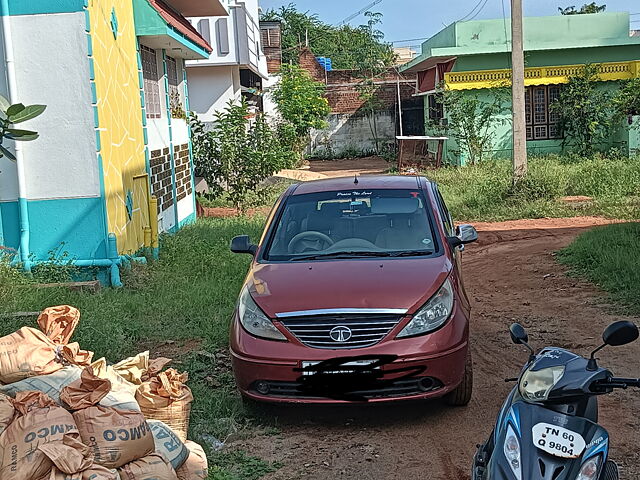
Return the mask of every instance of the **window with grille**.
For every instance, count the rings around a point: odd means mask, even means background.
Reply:
[[[143,81],[145,100],[145,105],[147,118],[161,118],[161,108],[159,80],[156,51],[143,45],[140,46],[143,72]]]
[[[429,94],[428,97],[428,118],[436,123],[440,123],[441,120],[444,116],[444,107],[437,94]]]
[[[541,86],[527,87],[525,94],[526,135],[527,140],[542,140],[563,138],[558,126],[558,115],[552,112],[550,106],[560,96],[560,86],[554,85],[549,86]]]
[[[181,78],[181,70],[178,63],[175,58],[168,56],[166,58],[168,89],[172,117],[177,118],[182,118],[184,115],[184,106],[179,86]]]

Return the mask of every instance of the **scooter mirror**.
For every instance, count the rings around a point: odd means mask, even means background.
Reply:
[[[603,340],[606,345],[613,346],[619,346],[628,344],[638,339],[640,333],[637,326],[633,323],[629,321],[619,321],[611,324],[607,327],[603,333]]]
[[[513,343],[518,344],[528,344],[528,336],[523,326],[518,323],[513,323],[510,327],[510,335]]]

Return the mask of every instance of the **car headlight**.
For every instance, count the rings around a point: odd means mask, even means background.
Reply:
[[[598,476],[599,472],[600,456],[592,457],[583,464],[581,470],[575,480],[596,480]]]
[[[276,340],[286,340],[286,337],[274,326],[272,322],[257,305],[251,296],[248,288],[244,288],[240,296],[238,304],[238,313],[239,319],[243,327],[250,333],[258,337]]]
[[[519,441],[510,423],[507,429],[507,434],[505,438],[504,449],[504,454],[513,473],[517,480],[522,480],[521,453]]]
[[[449,317],[452,311],[454,298],[453,292],[453,288],[449,279],[447,279],[437,293],[415,314],[411,320],[398,335],[397,337],[406,337],[419,335],[427,333],[436,329],[445,323]]]
[[[528,370],[522,375],[519,387],[521,395],[527,400],[534,401],[547,401],[550,392],[562,377],[565,369],[564,366],[555,366],[536,371]]]

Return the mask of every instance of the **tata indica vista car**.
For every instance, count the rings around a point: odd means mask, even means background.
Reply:
[[[234,374],[241,393],[252,400],[272,402],[337,403],[359,401],[385,401],[442,397],[451,405],[465,405],[470,399],[472,387],[472,364],[468,338],[470,305],[461,280],[460,257],[464,244],[477,240],[477,233],[471,225],[455,227],[435,183],[418,176],[365,176],[321,180],[292,185],[279,199],[268,218],[260,243],[252,244],[246,235],[232,239],[231,251],[252,254],[253,260],[241,291],[230,330],[230,347]]]

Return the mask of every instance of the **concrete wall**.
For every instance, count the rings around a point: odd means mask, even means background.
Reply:
[[[308,152],[310,156],[330,157],[335,156],[342,156],[348,152],[350,155],[371,153],[375,151],[375,143],[368,117],[359,114],[343,113],[332,113],[328,119],[329,128],[322,130],[316,130],[312,132]],[[396,130],[394,112],[384,111],[376,113],[375,117],[380,149],[395,141]]]

